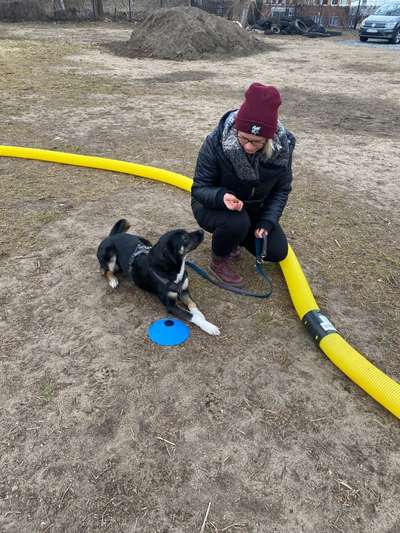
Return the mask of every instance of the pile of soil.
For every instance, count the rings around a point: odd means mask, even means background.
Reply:
[[[272,50],[270,46],[250,34],[236,23],[208,13],[197,8],[187,7],[176,7],[178,8],[161,9],[154,11],[141,23],[137,25],[128,43],[115,43],[112,47],[113,51],[121,55],[132,57],[149,57],[174,60],[192,60],[215,55],[248,55],[267,50]]]

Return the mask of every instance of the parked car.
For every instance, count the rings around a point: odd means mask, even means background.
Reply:
[[[360,23],[359,36],[360,41],[365,42],[370,38],[375,39],[383,39],[387,40],[391,43],[396,44],[400,43],[400,2],[392,2],[380,6],[374,14],[369,16]]]

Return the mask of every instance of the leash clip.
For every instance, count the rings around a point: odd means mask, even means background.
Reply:
[[[264,234],[262,238],[260,238],[256,239],[256,263],[260,265],[266,257],[267,255],[268,238],[268,234]]]
[[[268,233],[265,233],[263,236],[262,248],[261,255],[262,258],[265,259],[267,255],[268,237]]]

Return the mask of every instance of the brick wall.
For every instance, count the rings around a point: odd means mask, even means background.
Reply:
[[[295,10],[296,16],[305,16],[315,18],[318,20],[321,25],[328,27],[328,26],[347,27],[348,25],[350,8],[347,6],[342,7],[336,6],[323,5],[321,6],[296,6]]]

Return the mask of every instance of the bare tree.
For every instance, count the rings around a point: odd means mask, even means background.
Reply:
[[[66,11],[65,7],[64,0],[54,0],[54,11],[60,11],[64,12]]]
[[[101,19],[104,17],[104,13],[103,0],[92,0],[93,9],[94,17],[100,19]]]

